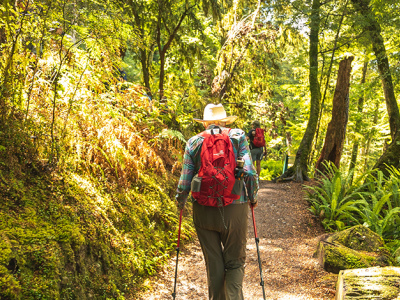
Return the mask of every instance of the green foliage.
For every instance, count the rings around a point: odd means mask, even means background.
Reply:
[[[181,132],[175,130],[165,129],[155,138],[165,139],[176,138],[181,141],[181,142],[186,143],[186,141],[184,137]]]
[[[162,111],[145,97],[143,88],[131,83],[121,83],[115,69],[121,66],[120,54],[128,36],[135,40],[135,35],[118,16],[121,12],[118,7],[91,2],[62,4],[58,1],[49,6],[40,7],[42,3],[29,1],[31,14],[24,16],[22,11],[9,11],[8,20],[1,9],[1,25],[7,24],[11,26],[0,26],[1,72],[0,105],[4,114],[0,120],[0,241],[0,299],[80,299],[89,294],[98,299],[117,299],[134,298],[146,277],[153,275],[168,259],[176,244],[177,213],[174,198],[177,179],[173,173],[181,167],[179,159],[185,139],[179,131],[168,129],[162,118]],[[195,233],[188,217],[184,219],[182,238],[187,241]],[[26,48],[23,43],[29,39],[35,43],[35,48]]]
[[[161,177],[143,176],[140,184],[126,192],[115,190],[111,193],[106,187],[83,174],[69,172],[57,178],[31,176],[29,182],[17,180],[18,184],[10,185],[9,191],[5,194],[3,189],[0,217],[1,248],[0,263],[0,296],[18,299],[42,299],[77,298],[89,292],[99,298],[104,297],[125,299],[136,292],[145,277],[153,275],[168,258],[176,245],[177,212],[174,202],[169,196],[175,188],[175,181],[167,181]],[[182,239],[190,239],[194,232],[186,217],[182,229]],[[4,178],[11,183],[13,178]]]
[[[360,211],[360,204],[364,203],[362,196],[363,190],[369,183],[359,184],[368,174],[358,178],[356,182],[351,186],[351,174],[344,176],[341,171],[339,171],[333,163],[330,162],[324,165],[328,171],[326,175],[320,172],[321,177],[319,184],[316,186],[304,186],[308,191],[306,198],[311,203],[310,211],[321,218],[324,228],[331,231],[336,230],[342,230],[353,225],[360,224],[358,219],[354,215]]]
[[[398,200],[400,192],[399,187],[400,178],[398,170],[392,167],[389,171],[391,175],[387,177],[380,171],[378,171],[376,177],[371,177],[369,180],[373,183],[368,186],[368,192],[364,193],[363,198],[365,200],[363,209],[359,213],[363,222],[372,230],[376,232],[386,239],[400,239],[400,233],[399,227],[400,223],[400,208]]]
[[[312,213],[321,218],[322,223],[327,230],[342,230],[350,226],[357,224],[362,224],[386,239],[399,239],[399,226],[400,208],[398,204],[399,191],[398,187],[399,179],[399,170],[390,167],[391,176],[387,178],[378,170],[376,178],[372,177],[369,172],[358,178],[355,182],[351,183],[352,172],[345,176],[332,164],[327,164],[328,174],[322,176],[321,183],[317,186],[305,186],[308,190],[307,199],[311,205],[310,209]]]
[[[364,206],[357,213],[361,216],[361,220],[364,221],[364,225],[366,226],[383,237],[392,237],[393,232],[388,232],[388,225],[390,225],[390,222],[393,221],[395,216],[399,217],[400,211],[400,207],[389,209],[383,210],[384,206],[389,206],[391,194],[386,194],[380,198],[378,198],[372,193],[367,196],[369,197],[368,201],[362,196],[364,200]]]
[[[308,42],[295,19],[310,13],[309,3],[300,3],[296,10],[287,2],[261,3],[249,1],[223,2],[207,1],[111,1],[3,1],[0,7],[0,191],[0,297],[8,299],[78,299],[89,293],[96,298],[131,299],[143,279],[157,271],[173,249],[176,237],[177,214],[173,199],[185,141],[203,128],[192,119],[201,118],[206,102],[222,102],[228,114],[239,116],[235,126],[247,129],[252,120],[260,119],[268,134],[269,160],[262,163],[261,179],[270,179],[280,175],[282,168],[281,153],[295,152],[304,134],[309,114]],[[365,103],[374,103],[355,114],[355,101],[350,101],[349,132],[354,132],[355,120],[362,119],[362,128],[345,143],[343,166],[348,162],[350,142],[357,138],[364,153],[356,167],[355,175],[364,174],[351,186],[348,177],[332,167],[331,173],[321,180],[321,186],[310,188],[311,210],[323,219],[327,230],[341,229],[356,223],[365,223],[388,238],[399,239],[399,170],[391,168],[387,179],[381,176],[366,184],[361,184],[369,168],[380,155],[388,136],[387,116],[375,60],[371,61],[366,84],[352,87],[350,99],[365,97]],[[320,6],[321,14],[326,14],[320,46],[320,83],[327,81],[326,99],[321,112],[320,131],[310,163],[317,158],[329,117],[335,76],[328,77],[332,45],[344,5],[326,2]],[[336,60],[350,52],[355,55],[352,77],[359,80],[365,55],[373,59],[364,37],[356,31],[361,25],[353,15],[346,15],[332,66],[332,75],[337,69]],[[394,1],[381,5],[380,1],[372,1],[373,7],[388,45],[388,57],[395,79],[399,78],[397,50],[399,25],[395,13],[399,5]],[[192,225],[184,221],[183,237],[188,240],[193,233]],[[123,81],[119,73],[123,68],[130,82]],[[163,99],[159,102],[159,89],[163,90]]]
[[[261,166],[260,179],[263,180],[271,180],[274,178],[278,177],[282,172],[283,166],[283,162],[281,161],[270,160],[272,159],[268,160],[262,160],[261,162]]]

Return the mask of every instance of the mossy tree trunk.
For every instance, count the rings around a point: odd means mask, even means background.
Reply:
[[[351,56],[342,60],[339,64],[338,76],[333,100],[332,117],[327,129],[324,145],[319,158],[316,164],[316,168],[322,172],[326,171],[323,163],[327,161],[331,161],[339,168],[348,120],[349,100],[350,75],[351,71],[351,63],[355,57]]]
[[[305,179],[308,179],[307,174],[308,168],[307,164],[309,156],[311,152],[312,143],[315,135],[317,126],[321,99],[320,86],[318,78],[318,52],[320,21],[320,7],[321,5],[320,0],[313,0],[310,18],[310,33],[309,56],[310,69],[309,72],[309,80],[311,97],[310,112],[309,118],[306,130],[298,149],[292,171],[294,172],[295,180],[301,182]]]
[[[151,97],[152,97],[152,94],[150,84],[150,66],[148,56],[150,56],[150,52],[149,54],[145,49],[140,49],[139,54],[140,52],[140,59],[142,68],[143,76],[143,81],[145,86],[147,90],[147,94]]]
[[[363,27],[366,32],[368,32],[377,61],[380,75],[384,91],[386,105],[388,113],[392,142],[376,163],[374,167],[379,169],[387,174],[386,165],[390,166],[399,167],[400,165],[400,160],[398,154],[400,151],[400,114],[395,95],[389,63],[385,48],[380,26],[376,19],[370,4],[370,0],[351,0],[355,8],[363,18]]]
[[[394,139],[378,160],[373,167],[373,169],[377,169],[381,170],[384,174],[389,175],[389,173],[387,170],[387,166],[392,166],[398,168],[400,167],[400,155],[399,157],[400,149],[400,131],[398,131],[394,138]]]

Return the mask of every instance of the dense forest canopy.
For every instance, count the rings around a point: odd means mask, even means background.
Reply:
[[[43,295],[48,298],[85,295],[89,289],[96,295],[119,297],[135,293],[135,284],[150,274],[167,258],[175,236],[176,214],[173,197],[177,177],[181,168],[182,152],[186,140],[203,129],[192,118],[201,118],[206,103],[222,103],[229,114],[239,116],[236,126],[247,131],[253,120],[260,120],[267,133],[268,161],[281,163],[285,154],[295,156],[294,165],[284,173],[268,173],[267,179],[279,176],[300,181],[317,176],[316,163],[335,162],[337,169],[351,172],[356,179],[375,167],[387,175],[400,166],[400,118],[398,104],[400,96],[400,1],[354,0],[327,1],[247,0],[116,0],[112,1],[76,0],[0,0],[0,179],[2,199],[0,221],[3,239],[0,243],[0,295],[12,299],[25,296],[35,299]],[[351,69],[339,85],[340,63],[351,57]],[[346,112],[341,122],[334,121],[335,104],[344,97],[348,100],[337,110]],[[344,133],[337,145],[332,142],[329,127]],[[82,265],[85,260],[100,263],[97,270]],[[188,239],[194,229],[186,223],[184,233]],[[335,150],[323,156],[330,142]],[[51,277],[62,277],[61,283]]]

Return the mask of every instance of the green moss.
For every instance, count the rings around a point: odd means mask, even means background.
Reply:
[[[331,241],[339,243],[351,249],[372,252],[378,251],[378,249],[384,246],[384,242],[382,238],[377,234],[366,227],[361,225],[356,226],[352,227],[337,233],[332,236]]]
[[[324,268],[330,272],[337,273],[341,270],[350,269],[365,268],[371,266],[371,262],[375,259],[367,255],[364,255],[358,252],[348,248],[339,246],[335,246],[325,245],[324,250],[325,255],[324,258]]]
[[[320,242],[318,245],[315,255],[319,257],[320,262],[327,271],[337,273],[341,270],[352,269],[365,268],[373,266],[380,266],[382,267],[395,265],[395,261],[390,252],[385,245],[382,239],[370,230],[362,226],[356,226],[334,234],[328,234],[322,237]]]
[[[2,190],[4,200],[0,205],[0,299],[118,299],[133,298],[136,291],[141,288],[141,283],[150,275],[155,273],[169,257],[176,244],[176,232],[178,216],[174,202],[170,197],[177,184],[154,176],[143,176],[142,181],[129,190],[121,191],[117,189],[111,191],[103,186],[95,183],[90,178],[77,174],[70,174],[63,179],[30,178],[30,182],[16,184],[13,198]],[[182,230],[182,239],[189,239],[193,234],[193,228],[189,218],[185,218]]]
[[[383,299],[388,300],[397,298],[400,292],[399,279],[400,281],[400,271],[390,267],[385,268],[371,268],[361,273],[356,270],[352,271],[348,270],[342,274],[346,292],[346,299],[365,299],[373,297],[377,299]]]

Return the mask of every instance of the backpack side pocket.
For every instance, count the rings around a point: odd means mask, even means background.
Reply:
[[[200,177],[197,175],[195,175],[192,180],[191,185],[191,191],[194,192],[200,192],[201,187],[202,177]]]
[[[240,180],[236,179],[235,182],[234,187],[233,185],[232,191],[231,193],[235,195],[241,195],[241,194],[243,190],[243,188],[244,180]]]

